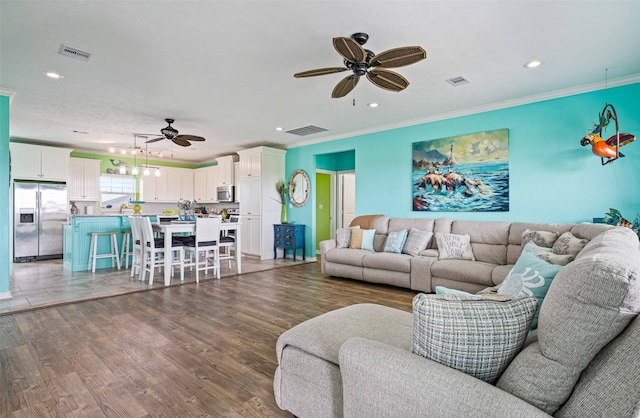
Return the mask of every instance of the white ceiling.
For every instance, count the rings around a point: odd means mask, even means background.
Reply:
[[[175,159],[197,163],[255,145],[291,146],[345,137],[357,134],[605,87],[605,68],[609,86],[640,81],[640,36],[636,33],[640,14],[640,1],[268,1],[0,1],[0,89],[16,93],[10,109],[10,135],[12,139],[69,145],[76,149],[105,153],[109,147],[132,146],[134,133],[158,134],[168,116],[177,119],[173,126],[184,134],[204,136],[207,140],[185,149],[164,140],[150,145],[148,149],[172,151]],[[332,89],[347,73],[294,80],[293,73],[316,68],[342,66],[342,60],[332,46],[331,37],[349,36],[356,31],[370,34],[366,48],[378,52],[398,46],[421,45],[427,52],[427,60],[395,70],[411,81],[407,90],[397,93],[385,91],[362,79],[352,94],[340,99],[330,99]],[[62,43],[94,54],[87,63],[56,54]],[[325,132],[302,137],[274,130],[278,126],[288,130],[311,125],[327,128]],[[444,80],[462,75],[472,83],[453,88]],[[58,71],[65,78],[55,81],[43,76],[42,71]],[[535,58],[544,64],[536,69],[524,69],[523,64]],[[369,102],[379,102],[379,108],[367,107]]]

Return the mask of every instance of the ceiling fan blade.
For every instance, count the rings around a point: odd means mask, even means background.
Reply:
[[[426,58],[427,55],[425,50],[419,46],[407,46],[405,47],[394,48],[380,53],[373,56],[370,61],[371,65],[387,68],[397,68],[413,64]]]
[[[355,62],[365,62],[367,56],[366,52],[359,43],[355,40],[351,38],[343,37],[337,37],[333,39],[333,44],[336,51],[348,61]]]
[[[152,143],[160,141],[160,140],[164,140],[166,138],[164,137],[160,137],[152,139],[151,139],[145,142],[146,143]]]
[[[191,143],[188,141],[184,139],[176,137],[177,138],[172,139],[172,141],[176,144],[180,146],[186,147],[191,146]]]
[[[353,90],[359,81],[360,77],[354,74],[353,74],[346,77],[339,82],[335,87],[332,93],[332,98],[339,98],[343,97]]]
[[[406,88],[409,84],[408,80],[399,74],[393,71],[380,68],[370,70],[367,74],[367,78],[375,85],[383,89],[398,92]]]
[[[323,68],[305,71],[294,74],[295,78],[307,77],[323,75],[342,72],[349,69],[345,67],[329,67],[327,68]]]
[[[173,139],[177,139],[191,141],[205,141],[205,138],[199,136],[191,135],[181,135],[183,134],[179,135],[175,138]]]

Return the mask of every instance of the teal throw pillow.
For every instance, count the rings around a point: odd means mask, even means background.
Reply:
[[[387,236],[385,245],[384,252],[401,253],[404,245],[407,238],[407,229],[402,230],[389,232]]]
[[[447,295],[445,294],[454,295],[469,296],[473,295],[473,294],[466,292],[441,286],[436,286],[435,290],[437,295]]]
[[[498,289],[498,294],[506,294],[516,296],[535,296],[538,300],[538,307],[533,320],[531,330],[537,329],[538,317],[540,308],[552,281],[563,266],[550,263],[537,256],[535,252],[541,250],[534,242],[529,242],[524,248],[516,263],[508,275]]]
[[[362,241],[362,247],[361,247],[363,250],[374,251],[374,247],[373,246],[375,234],[375,229],[370,229],[368,230],[363,230]]]

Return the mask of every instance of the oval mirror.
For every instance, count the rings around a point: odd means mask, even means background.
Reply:
[[[307,174],[304,170],[296,170],[291,176],[289,182],[289,197],[292,204],[298,207],[305,205],[309,197],[310,191],[310,182],[309,178]]]

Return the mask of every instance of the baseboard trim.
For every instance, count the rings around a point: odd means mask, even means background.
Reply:
[[[12,297],[10,290],[9,292],[0,292],[0,300],[7,299],[11,299]]]

